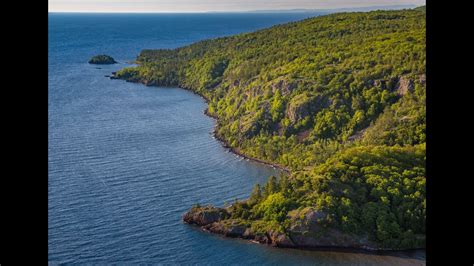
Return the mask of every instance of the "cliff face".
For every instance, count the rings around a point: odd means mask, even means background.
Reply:
[[[314,114],[323,109],[329,107],[330,103],[327,98],[320,95],[311,95],[303,93],[292,98],[288,105],[286,112],[286,117],[294,124],[309,116]]]

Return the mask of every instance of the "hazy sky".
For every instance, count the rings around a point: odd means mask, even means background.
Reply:
[[[372,6],[397,5],[411,4],[418,5],[424,5],[426,0],[274,0],[270,1],[266,0],[49,0],[49,11],[52,12],[194,12],[217,11],[237,11],[260,10],[300,9],[321,9]]]

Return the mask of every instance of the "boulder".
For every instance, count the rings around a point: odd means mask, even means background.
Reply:
[[[183,215],[183,221],[190,224],[196,224],[200,226],[204,226],[216,222],[223,220],[230,216],[228,212],[224,209],[210,206],[204,207],[194,207],[189,211]]]
[[[269,232],[269,235],[271,239],[271,243],[273,246],[280,247],[295,247],[295,245],[291,239],[287,234],[280,232]]]
[[[255,236],[252,230],[250,229],[252,228],[247,228],[243,234],[242,233],[242,238],[247,239],[254,239]]]
[[[271,244],[272,240],[271,242],[271,239],[265,234],[266,235],[259,234],[255,235],[254,240],[262,244]]]
[[[238,221],[232,220],[224,220],[226,221],[214,222],[203,226],[203,229],[211,232],[216,234],[220,234],[229,237],[242,237],[243,239],[244,234],[248,228],[244,225],[239,223]]]
[[[234,237],[242,237],[245,232],[247,228],[246,226],[238,224],[234,225],[231,225],[227,226],[225,234],[225,236]]]

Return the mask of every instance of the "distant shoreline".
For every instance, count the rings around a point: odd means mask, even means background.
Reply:
[[[114,11],[92,10],[58,10],[48,11],[48,14],[218,14],[241,13],[266,13],[270,14],[277,13],[315,13],[319,12],[326,13],[351,12],[365,12],[379,10],[395,10],[416,8],[423,5],[409,4],[402,4],[400,5],[384,5],[341,8],[307,8],[285,9],[268,9],[246,10],[219,10],[189,11],[180,10],[156,11]]]

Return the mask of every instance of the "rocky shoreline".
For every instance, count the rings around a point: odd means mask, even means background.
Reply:
[[[235,154],[249,160],[273,167],[290,175],[290,170],[287,168],[281,165],[249,156],[238,150],[237,148],[231,147],[227,141],[219,136],[218,135],[216,130],[219,124],[219,119],[217,116],[213,115],[208,112],[208,108],[206,108],[203,113],[208,116],[216,120],[216,124],[212,133],[213,137],[220,142],[222,146],[230,151]],[[178,87],[191,92],[205,100],[206,104],[209,104],[209,100],[204,95],[200,94],[193,90],[189,88],[183,87]],[[128,82],[141,83],[147,86],[152,86],[145,81],[134,81],[123,79]],[[116,76],[116,72],[112,72],[112,75],[107,75],[105,76],[111,79],[122,79]],[[159,86],[162,87],[167,87],[165,86]]]
[[[256,234],[249,228],[245,225],[235,221],[229,220],[230,214],[226,209],[209,206],[204,207],[195,207],[183,215],[183,220],[185,223],[197,225],[202,229],[209,232],[222,235],[227,237],[240,238],[254,241],[258,243],[281,247],[293,247],[294,245],[291,240],[289,240],[287,236],[283,234],[275,232],[264,234]],[[230,223],[226,223],[225,221],[230,221]]]
[[[399,249],[389,249],[381,247],[376,243],[369,240],[367,236],[362,236],[350,235],[333,228],[326,228],[321,223],[322,218],[326,216],[323,212],[313,209],[306,209],[293,214],[287,217],[292,223],[285,233],[272,230],[261,232],[254,231],[249,221],[243,221],[231,218],[232,214],[231,206],[224,208],[209,206],[201,207],[197,206],[192,208],[182,216],[183,222],[200,227],[204,231],[221,235],[227,237],[244,239],[256,243],[269,245],[275,247],[314,250],[332,250],[356,252],[368,252],[373,253],[388,252],[411,251],[416,249],[405,250]],[[274,167],[289,174],[291,173],[289,169],[280,165],[255,158],[246,155],[236,148],[232,147],[222,138],[217,133],[217,129],[219,125],[219,118],[211,114],[205,109],[204,114],[216,120],[216,124],[212,133],[214,137],[226,148],[233,153],[246,159]],[[180,88],[190,91],[204,99],[208,105],[209,100],[204,96],[189,88],[181,87]],[[147,86],[155,85],[142,80],[124,80],[128,82],[141,83]],[[116,76],[116,72],[113,72],[110,79],[124,79]]]
[[[216,126],[213,131],[212,133],[214,138],[220,142],[222,146],[230,151],[235,154],[249,160],[257,162],[261,164],[267,165],[289,174],[290,174],[290,170],[287,168],[281,165],[267,161],[255,158],[247,155],[242,152],[236,148],[230,146],[228,142],[217,134],[218,118],[219,117],[209,114],[208,109],[204,110],[204,114],[216,120]],[[205,98],[198,94],[196,94],[200,96],[207,101]]]
[[[288,217],[292,220],[292,225],[287,232],[270,231],[262,232],[255,232],[251,226],[242,221],[231,218],[231,207],[219,208],[211,206],[195,206],[183,215],[183,222],[200,227],[204,231],[228,237],[245,239],[255,243],[264,244],[275,247],[282,248],[289,248],[313,250],[342,250],[354,252],[388,252],[411,251],[417,249],[404,250],[383,248],[371,241],[366,237],[351,235],[344,233],[332,228],[325,228],[319,223],[319,219],[326,214],[313,209],[308,210],[304,213],[299,213],[292,217]]]

